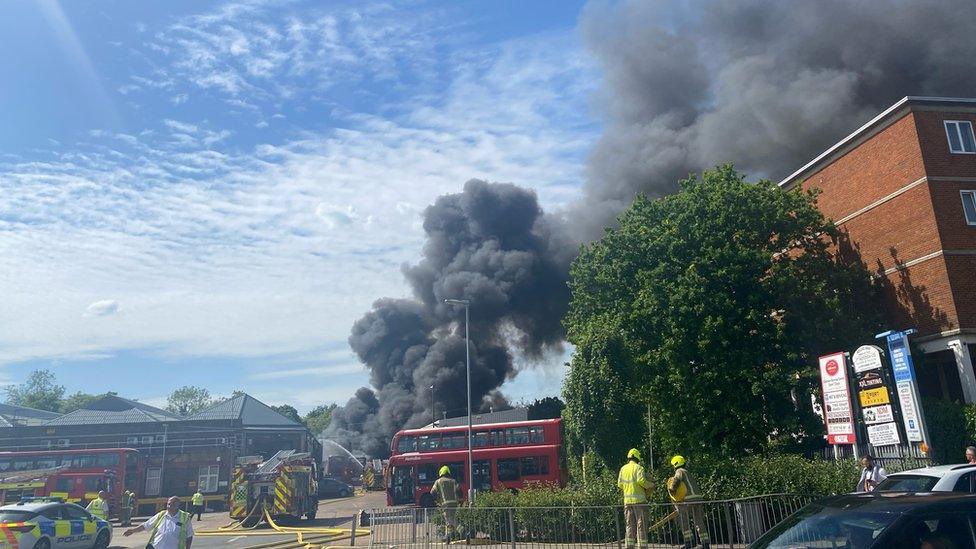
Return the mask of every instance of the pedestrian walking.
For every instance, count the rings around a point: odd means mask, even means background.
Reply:
[[[204,497],[199,489],[191,496],[191,518],[194,513],[197,517],[197,521],[201,521],[201,516],[204,506]]]
[[[123,536],[129,536],[141,530],[149,531],[150,535],[146,549],[191,549],[193,537],[192,516],[187,512],[180,510],[181,502],[180,498],[172,495],[167,502],[167,508],[148,519],[140,525],[131,528],[123,532]]]
[[[640,463],[641,459],[641,454],[635,447],[627,452],[627,463],[619,469],[617,486],[621,489],[623,496],[625,523],[625,544],[628,549],[633,549],[636,543],[639,548],[646,548],[647,531],[646,527],[647,511],[646,477],[644,469]]]
[[[968,446],[965,451],[965,459],[968,464],[976,464],[976,446]]]
[[[90,502],[86,508],[94,517],[104,520],[108,519],[110,509],[107,500],[107,493],[104,491],[99,491],[96,498]]]
[[[443,541],[448,542],[452,541],[457,529],[457,510],[460,497],[460,488],[458,484],[451,476],[451,472],[449,467],[445,465],[439,468],[439,477],[434,483],[431,489],[431,493],[440,507],[442,511],[445,523],[445,532],[443,537]]]
[[[134,498],[134,494],[129,490],[125,490],[122,495],[120,503],[120,526],[126,527],[131,526],[131,519],[133,510]]]
[[[686,461],[682,455],[675,455],[670,462],[675,471],[673,476],[668,480],[667,485],[669,496],[675,505],[682,534],[685,548],[690,548],[694,546],[694,535],[696,531],[702,547],[706,549],[710,548],[710,536],[702,503],[700,503],[700,493],[694,479],[685,467]]]
[[[887,473],[884,468],[877,464],[872,455],[868,454],[861,458],[860,462],[863,467],[856,488],[855,492],[869,492],[874,490],[878,484],[887,478]]]

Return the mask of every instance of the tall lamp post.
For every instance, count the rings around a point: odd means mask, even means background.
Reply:
[[[432,427],[436,423],[435,400],[434,386],[433,383],[430,387],[431,393],[431,402],[432,422]]]
[[[444,299],[445,303],[464,306],[465,312],[465,336],[466,358],[467,386],[467,408],[468,430],[468,480],[468,506],[472,505],[475,493],[473,472],[473,433],[472,420],[471,397],[471,376],[470,361],[469,338],[469,312],[470,300]]]

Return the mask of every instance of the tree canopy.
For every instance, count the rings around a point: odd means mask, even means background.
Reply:
[[[296,422],[296,423],[303,424],[303,421],[297,410],[293,406],[286,404],[276,406],[272,406],[270,407],[280,414]]]
[[[313,435],[319,435],[324,432],[331,422],[333,412],[337,407],[335,403],[327,405],[321,405],[309,411],[305,416],[303,421]]]
[[[816,357],[870,337],[879,324],[869,274],[862,263],[841,260],[831,252],[839,233],[815,206],[815,194],[783,191],[767,180],[749,184],[729,165],[681,181],[679,193],[655,200],[639,196],[601,240],[584,247],[570,270],[571,304],[565,322],[569,339],[576,347],[564,390],[571,438],[610,462],[619,462],[628,446],[646,447],[648,408],[655,439],[665,452],[705,452],[750,453],[787,446],[795,448],[819,440],[823,429],[815,420],[809,397],[816,384]]]
[[[193,386],[184,386],[173,391],[167,399],[167,410],[182,416],[189,416],[197,413],[207,408],[215,403],[208,390],[204,388]]]
[[[57,412],[61,412],[61,405],[65,392],[65,387],[57,384],[55,374],[49,370],[44,369],[32,371],[23,383],[16,385],[11,385],[5,388],[6,396],[6,402],[9,404],[28,407],[36,409]]]

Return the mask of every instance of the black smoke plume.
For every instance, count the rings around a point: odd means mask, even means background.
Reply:
[[[372,456],[386,455],[392,434],[405,426],[418,426],[431,422],[431,385],[435,391],[435,408],[452,416],[463,415],[467,407],[463,307],[443,303],[445,299],[470,300],[472,387],[472,401],[496,408],[508,404],[495,390],[514,374],[513,353],[531,360],[541,359],[547,351],[560,349],[563,335],[560,323],[569,300],[566,279],[572,249],[558,236],[555,221],[543,215],[534,192],[511,185],[470,180],[460,194],[442,196],[424,212],[424,228],[427,238],[420,264],[403,267],[403,273],[413,291],[414,299],[380,299],[352,328],[349,344],[371,372],[370,382],[377,392],[362,387],[343,409],[336,411],[326,437]]]
[[[585,41],[602,67],[604,82],[595,101],[606,131],[592,151],[582,199],[560,215],[564,224],[541,212],[532,193],[514,186],[470,181],[461,194],[440,197],[427,211],[424,225],[428,238],[422,263],[404,270],[416,300],[380,300],[353,328],[350,344],[370,370],[376,393],[364,388],[334,417],[333,436],[372,455],[385,455],[393,431],[429,421],[430,384],[438,388],[438,407],[459,416],[464,410],[464,346],[457,320],[463,312],[443,305],[443,298],[471,299],[475,399],[482,399],[513,374],[513,355],[537,358],[561,343],[560,320],[567,307],[566,272],[579,243],[598,238],[638,193],[659,197],[675,190],[677,180],[693,172],[729,161],[751,176],[784,177],[905,95],[976,96],[976,42],[972,30],[976,9],[974,0],[717,0],[686,3],[652,0],[628,0],[617,2],[593,2],[584,9],[580,24]]]

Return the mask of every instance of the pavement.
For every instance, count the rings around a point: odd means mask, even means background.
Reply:
[[[258,549],[297,549],[304,548],[305,544],[298,544],[294,533],[280,534],[263,524],[255,529],[229,533],[217,536],[199,535],[193,538],[192,549],[243,549],[251,547]],[[347,498],[320,500],[316,519],[312,521],[303,520],[286,526],[302,528],[350,528],[353,516],[362,509],[386,507],[386,494],[380,490]],[[111,549],[144,549],[148,541],[148,532],[143,531],[127,537],[122,536],[123,528],[115,525]],[[216,531],[232,522],[226,512],[203,513],[201,522],[194,520],[193,525],[195,532]],[[350,546],[350,539],[332,541],[333,546]],[[359,536],[356,541],[357,546],[368,545],[368,536]],[[309,534],[304,537],[310,538],[316,534]],[[314,539],[307,540],[314,544]]]

